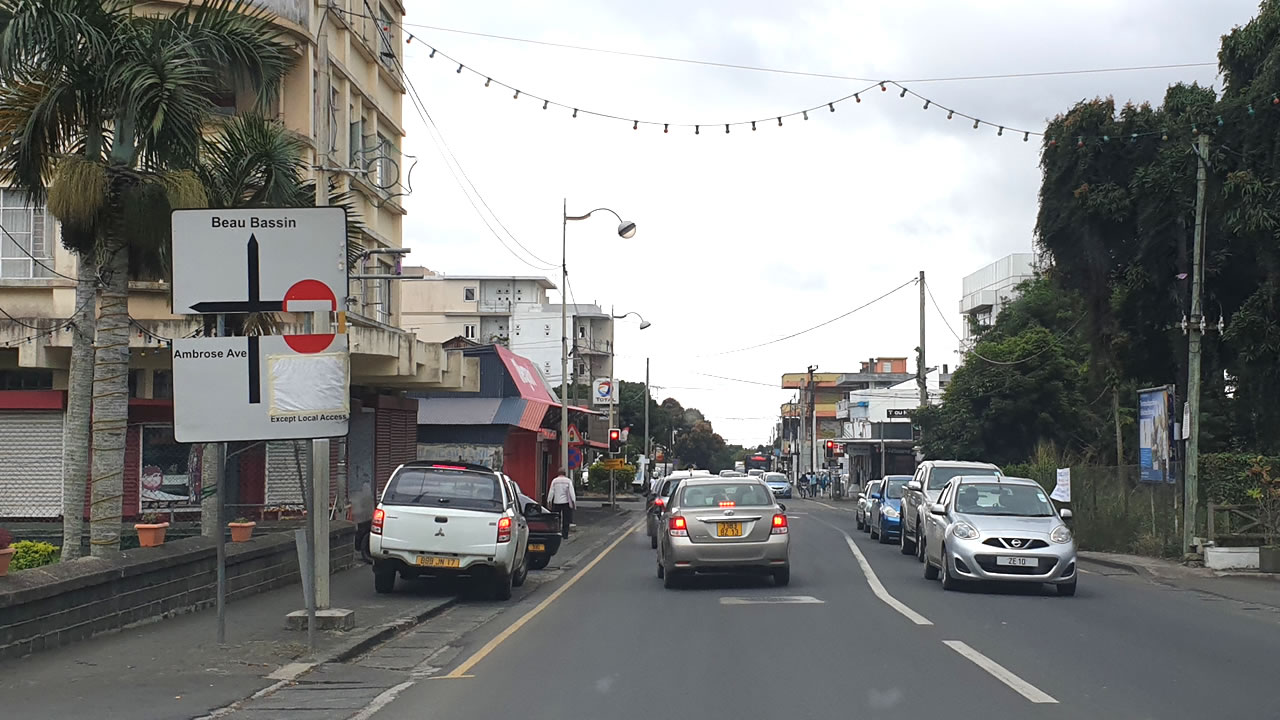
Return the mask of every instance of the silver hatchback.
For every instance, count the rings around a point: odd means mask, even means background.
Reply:
[[[926,578],[932,580],[941,577],[943,589],[954,589],[969,580],[1054,584],[1059,595],[1074,595],[1077,587],[1077,557],[1075,540],[1063,521],[1071,516],[1070,510],[1057,511],[1042,488],[1034,480],[999,476],[960,476],[948,482],[938,499],[928,509],[921,538]]]
[[[789,528],[784,506],[775,501],[773,494],[765,483],[755,478],[693,478],[683,481],[672,497],[663,515],[666,522],[660,527],[657,574],[668,588],[674,587],[680,578],[699,573],[746,574],[769,574],[777,586],[788,585],[790,577],[789,552]]]

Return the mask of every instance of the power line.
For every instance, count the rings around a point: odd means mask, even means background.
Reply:
[[[1031,360],[1041,355],[1051,349],[1077,327],[1084,318],[1081,314],[1069,328],[1051,339],[1044,348],[1033,354],[1015,361],[1000,361],[985,357],[972,349],[968,350],[967,354],[993,365],[1002,366],[1008,366],[1017,365]],[[933,306],[947,327],[958,340],[964,342],[952,327],[932,294],[931,290],[926,281],[925,288]]]
[[[52,267],[44,263],[40,258],[36,258],[30,251],[26,250],[13,234],[1,224],[0,227],[0,232],[3,232],[19,250],[33,261],[53,274],[59,277],[78,282],[77,278],[66,275],[59,272]]]
[[[703,357],[723,355],[751,350],[785,341],[831,324],[870,306],[886,298],[911,284],[918,282],[918,279],[914,278],[871,300],[840,315],[808,328],[792,334],[762,343],[738,349],[698,356]]]
[[[738,378],[723,376],[712,374],[699,372],[695,372],[696,375],[728,381],[763,386],[778,390],[787,390],[776,383],[770,383]]]

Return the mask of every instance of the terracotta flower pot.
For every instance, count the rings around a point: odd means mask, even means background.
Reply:
[[[0,577],[6,576],[15,550],[11,546],[10,548],[0,549]]]
[[[169,526],[168,522],[153,524],[138,523],[134,526],[139,538],[139,543],[141,547],[156,547],[164,544],[166,531]]]
[[[256,522],[251,521],[242,523],[236,522],[232,522],[228,524],[230,531],[232,542],[240,543],[249,541],[252,537],[253,531],[256,526]]]

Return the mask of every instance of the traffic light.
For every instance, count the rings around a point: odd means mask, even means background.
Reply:
[[[826,443],[826,457],[830,458],[834,456],[835,452],[835,447],[836,443],[829,439]]]
[[[617,428],[610,428],[608,432],[609,440],[609,450],[610,454],[618,454],[622,448],[622,443],[621,430]]]

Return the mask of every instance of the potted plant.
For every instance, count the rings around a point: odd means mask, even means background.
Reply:
[[[140,547],[156,547],[163,544],[169,523],[165,517],[159,513],[153,512],[147,512],[141,517],[141,521],[133,526],[138,534]]]
[[[11,546],[12,540],[12,536],[10,532],[0,527],[0,577],[7,575],[13,555],[15,551]]]
[[[240,543],[249,541],[252,537],[253,531],[256,526],[256,522],[243,517],[238,517],[233,522],[227,523],[230,530],[232,542]]]
[[[1258,514],[1264,536],[1264,545],[1259,548],[1259,572],[1280,573],[1280,546],[1277,542],[1277,536],[1280,532],[1280,478],[1272,478],[1270,465],[1264,457],[1257,457],[1247,473],[1258,484],[1247,491],[1248,496],[1258,504]]]

